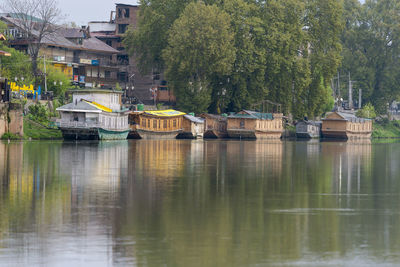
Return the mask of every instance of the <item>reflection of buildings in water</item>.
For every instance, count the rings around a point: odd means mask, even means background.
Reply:
[[[362,172],[369,173],[371,167],[372,153],[372,146],[370,140],[352,140],[354,141],[342,142],[322,142],[322,150],[324,155],[329,155],[333,157],[333,167],[334,187],[338,193],[350,193],[355,192],[359,193],[362,181],[361,178]]]
[[[118,193],[120,186],[120,178],[124,171],[126,172],[128,164],[128,145],[127,141],[113,141],[107,142],[96,142],[64,143],[61,150],[60,161],[60,167],[61,173],[65,174],[71,177],[73,197],[77,197],[79,195],[83,195],[81,191],[86,190],[96,192],[101,192],[114,199],[118,197]]]
[[[282,171],[284,144],[281,140],[259,140],[255,141],[229,141],[225,144],[227,145],[226,151],[228,159],[232,167],[241,169],[242,166],[253,165],[256,173],[265,173],[267,172],[273,175],[280,175]]]
[[[137,176],[138,175],[148,178],[165,179],[173,179],[182,175],[185,165],[186,158],[191,149],[198,149],[198,146],[192,146],[192,141],[182,140],[136,140],[131,142],[130,147],[135,150],[129,153],[129,173]]]

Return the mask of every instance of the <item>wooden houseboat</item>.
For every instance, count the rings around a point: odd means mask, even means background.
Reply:
[[[204,133],[204,119],[190,115],[184,115],[183,118],[183,130],[182,132],[178,134],[177,138],[180,139],[195,139],[199,137],[202,138]]]
[[[129,132],[128,117],[128,110],[121,109],[121,98],[122,92],[118,91],[94,89],[86,89],[82,90],[76,90],[72,91],[73,97],[73,102],[55,109],[60,113],[61,118],[56,121],[62,133],[64,139],[82,140],[93,139],[107,140],[126,139]]]
[[[372,121],[368,119],[360,118],[351,113],[337,112],[330,112],[322,122],[322,136],[325,138],[337,138],[341,139],[364,138],[370,138],[372,133]]]
[[[315,138],[319,138],[321,134],[321,130],[322,122],[320,121],[309,121],[303,120],[305,121],[301,121],[296,124],[296,137],[299,138],[308,138],[306,139]]]
[[[266,138],[277,139],[281,137],[284,130],[283,127],[283,113],[264,113],[252,111],[244,110],[237,113],[228,116],[227,125],[227,130],[229,137],[234,138],[242,138],[253,139]]]
[[[206,138],[226,138],[228,137],[227,128],[227,117],[225,116],[210,114],[203,114],[199,117],[201,117],[205,119],[204,129],[204,133],[203,137]]]
[[[137,139],[168,139],[175,138],[183,129],[183,116],[185,113],[171,109],[169,110],[141,111],[134,111],[129,114],[129,122],[131,131],[128,138]]]

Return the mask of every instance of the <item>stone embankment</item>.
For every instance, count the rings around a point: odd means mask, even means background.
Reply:
[[[22,136],[24,135],[23,126],[23,114],[22,109],[20,104],[8,103],[0,103],[0,138],[6,133],[10,133],[16,135]]]

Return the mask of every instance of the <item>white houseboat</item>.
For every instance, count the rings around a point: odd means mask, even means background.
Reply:
[[[84,90],[76,90],[72,91],[73,97],[73,102],[55,109],[60,113],[61,118],[57,122],[62,132],[64,139],[84,140],[91,139],[109,140],[118,139],[126,139],[129,132],[128,117],[128,110],[121,110],[121,98],[122,92],[110,90],[90,89]]]

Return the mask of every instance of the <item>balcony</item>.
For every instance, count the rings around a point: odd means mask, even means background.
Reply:
[[[80,128],[84,129],[93,128],[97,128],[101,127],[101,124],[97,122],[87,122],[69,121],[63,121],[60,119],[59,118],[56,122],[57,126],[63,128]]]

